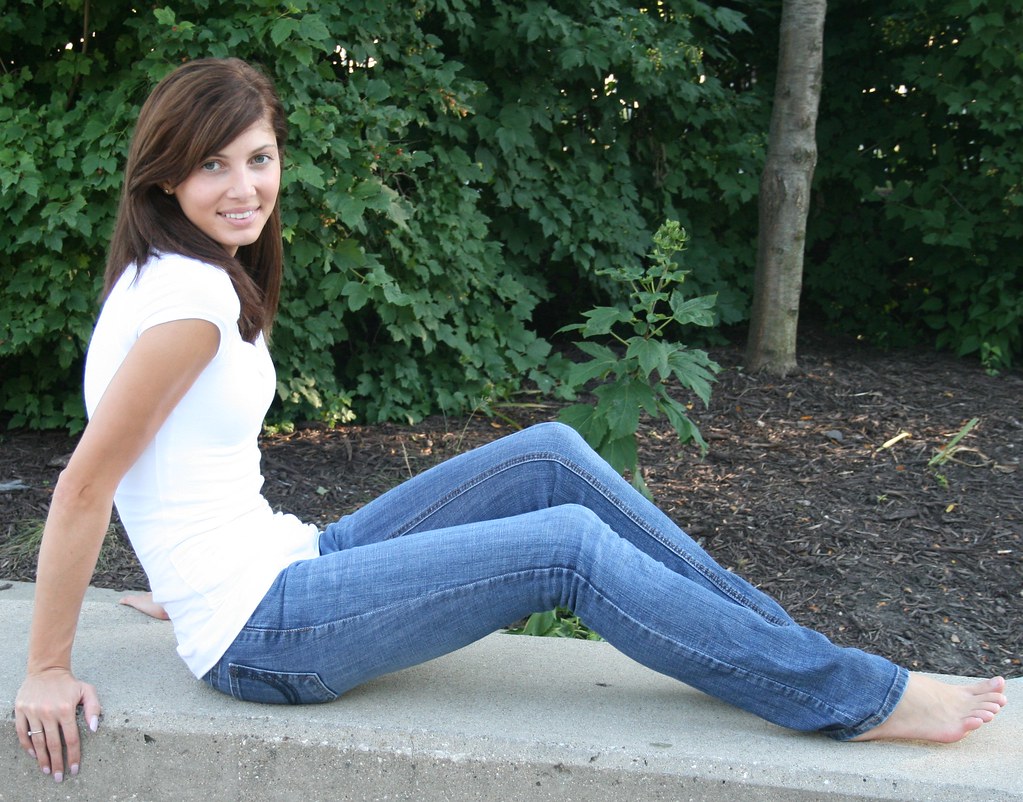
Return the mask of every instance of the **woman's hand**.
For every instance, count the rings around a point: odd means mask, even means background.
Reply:
[[[93,686],[78,680],[67,669],[50,669],[26,676],[17,696],[15,706],[15,724],[20,745],[38,764],[43,773],[52,775],[55,781],[62,782],[66,770],[71,777],[78,774],[81,756],[79,731],[76,718],[77,708],[81,705],[90,730],[96,732],[102,710],[98,696]]]

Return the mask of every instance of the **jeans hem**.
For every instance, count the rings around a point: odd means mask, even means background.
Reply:
[[[896,675],[882,704],[878,711],[853,727],[830,731],[825,734],[836,740],[847,741],[854,739],[879,726],[889,718],[905,692],[909,678],[908,670],[895,664]]]

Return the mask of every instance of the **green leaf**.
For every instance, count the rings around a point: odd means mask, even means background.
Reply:
[[[622,381],[603,385],[597,388],[594,393],[599,399],[597,411],[604,416],[607,423],[608,437],[612,439],[635,435],[638,427],[641,408],[656,412],[656,407],[652,391],[649,385],[640,381]]]
[[[635,434],[610,440],[597,451],[614,469],[621,473],[628,471],[638,474],[638,455]]]
[[[556,618],[554,611],[530,614],[522,634],[533,636],[545,636],[551,631],[555,624]]]
[[[289,179],[301,181],[318,190],[322,190],[326,187],[325,180],[325,173],[321,168],[310,162],[303,162],[291,166],[287,173]]]
[[[608,429],[606,420],[603,415],[599,414],[594,406],[587,404],[576,404],[562,408],[558,416],[559,421],[572,427],[595,449],[599,449],[607,434]]]
[[[709,404],[712,389],[711,385],[716,379],[714,374],[720,370],[720,366],[708,357],[705,352],[698,350],[674,350],[668,359],[672,373],[683,386],[693,391],[705,404]]]
[[[715,316],[713,310],[717,301],[717,294],[685,300],[681,291],[677,290],[671,294],[669,303],[674,319],[680,324],[684,325],[689,324],[707,327],[715,325]]]
[[[593,357],[590,361],[574,363],[569,366],[564,376],[564,380],[570,387],[578,389],[594,379],[600,379],[617,370],[621,363],[619,356],[609,348],[597,344],[584,342],[577,344],[581,351]]]
[[[343,294],[346,299],[348,307],[351,311],[358,311],[364,307],[370,299],[370,294],[369,289],[366,284],[358,281],[349,281],[344,285]]]
[[[319,43],[324,43],[330,40],[330,31],[319,14],[305,14],[300,21],[298,29],[302,37],[307,40]]]
[[[584,337],[591,337],[605,335],[613,331],[615,325],[632,320],[632,314],[629,310],[613,307],[599,307],[583,313],[587,321],[579,329]]]
[[[698,444],[702,455],[707,452],[708,447],[697,427],[687,415],[687,410],[684,405],[669,397],[662,400],[662,408],[666,417],[674,429],[679,439],[680,443],[684,445],[694,441]]]
[[[280,46],[294,35],[300,26],[300,22],[292,17],[280,17],[271,25],[270,34],[271,39],[274,45]]]
[[[626,353],[627,358],[637,361],[645,379],[656,372],[660,378],[668,377],[669,371],[669,358],[675,349],[674,345],[658,340],[646,339],[639,337],[630,338]]]

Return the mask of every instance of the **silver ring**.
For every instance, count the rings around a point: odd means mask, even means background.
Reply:
[[[30,730],[28,731],[27,732],[27,737],[31,737],[35,735],[42,734],[44,733],[44,730],[40,730],[32,731],[34,730]]]

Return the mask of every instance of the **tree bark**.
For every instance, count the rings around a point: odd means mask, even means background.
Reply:
[[[806,226],[812,178],[817,158],[815,132],[823,69],[823,34],[827,0],[784,0],[780,27],[779,60],[766,163],[761,179],[759,198],[759,228],[753,304],[745,360],[747,369],[783,376],[797,371],[796,340],[803,268]]]

